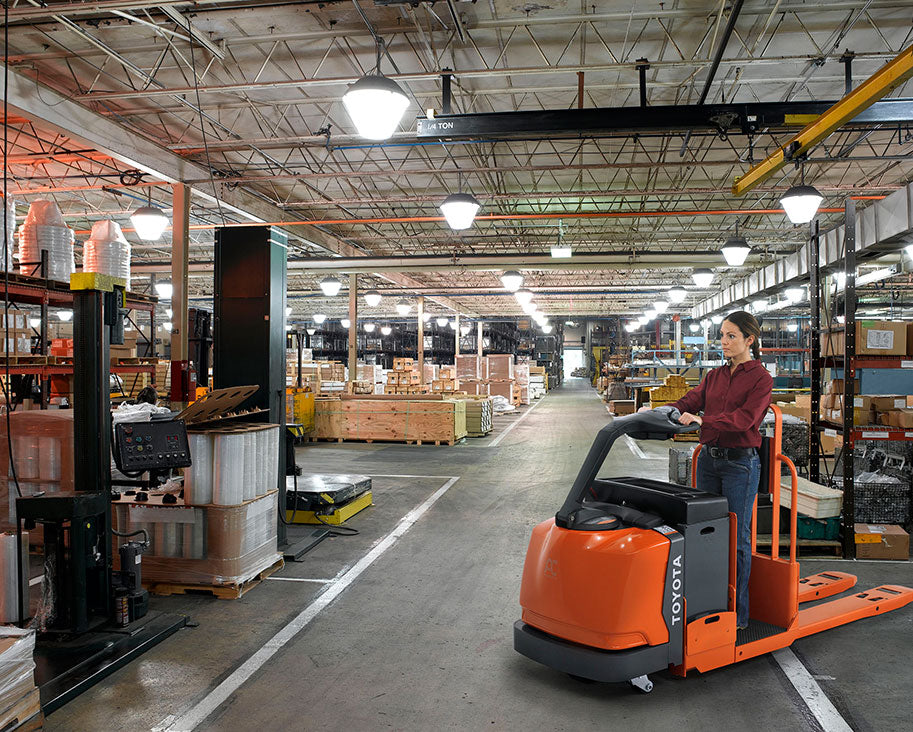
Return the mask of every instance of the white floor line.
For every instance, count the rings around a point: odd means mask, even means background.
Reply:
[[[658,455],[650,455],[644,452],[640,447],[637,441],[630,437],[630,435],[625,435],[626,444],[635,456],[640,459],[651,460],[667,460],[666,456]]]
[[[520,423],[537,407],[544,402],[547,397],[542,397],[526,412],[514,422],[510,424],[507,428],[490,443],[488,447],[495,447]]]
[[[198,726],[282,648],[302,630],[324,609],[348,588],[372,564],[398,541],[449,489],[459,478],[453,477],[427,499],[401,519],[397,526],[335,582],[328,584],[326,590],[244,662],[238,668],[194,706],[177,719],[167,719],[155,728],[167,732],[190,732]]]
[[[296,582],[306,583],[329,584],[335,580],[329,579],[322,579],[300,578],[288,577],[270,576],[265,579],[273,581]]]
[[[851,728],[823,691],[815,679],[796,656],[791,649],[787,647],[773,652],[773,656],[791,683],[822,727],[825,732],[853,732]]]
[[[390,474],[367,474],[373,478],[413,478],[442,479],[447,480],[453,476],[435,475],[410,475],[396,474],[398,475]]]
[[[41,583],[44,577],[44,575],[40,575],[29,580],[29,587],[34,586]]]

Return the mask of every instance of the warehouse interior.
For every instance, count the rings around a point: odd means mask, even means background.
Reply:
[[[906,728],[913,713],[908,677],[913,606],[913,11],[908,0],[699,0],[517,3],[513,0],[163,0],[27,1],[3,5],[4,304],[0,407],[0,729],[361,729],[497,729],[730,724],[749,729],[868,730]],[[714,443],[674,405],[715,373],[737,373],[721,342],[734,312],[751,313],[760,330],[760,363],[773,384],[759,436],[760,477],[750,519],[751,619],[737,622],[739,520],[727,500],[701,489],[698,460],[736,447]]]

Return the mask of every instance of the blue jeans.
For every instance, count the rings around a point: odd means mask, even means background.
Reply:
[[[732,460],[711,457],[705,445],[699,453],[697,471],[697,488],[703,491],[727,497],[730,512],[735,514],[737,519],[737,576],[736,597],[737,625],[747,626],[749,618],[749,579],[751,568],[751,519],[760,477],[760,460],[757,454]]]

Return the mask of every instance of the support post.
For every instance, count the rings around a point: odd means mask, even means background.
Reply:
[[[682,324],[680,316],[674,316],[675,332],[675,363],[677,368],[682,366]]]
[[[442,75],[442,114],[451,114],[452,103],[451,90],[451,86],[452,74],[447,72],[450,70],[445,69]]]
[[[584,71],[578,71],[577,74],[578,85],[577,94],[577,108],[582,110],[584,101]]]
[[[171,304],[172,308],[171,353],[171,400],[173,409],[183,409],[191,400],[191,391],[189,363],[188,326],[188,268],[190,189],[187,185],[175,183],[172,187],[173,219],[171,264],[173,292]]]
[[[461,314],[457,313],[454,320],[455,324],[455,329],[454,333],[455,337],[455,358],[460,355],[460,315]]]
[[[821,376],[823,368],[820,345],[821,323],[820,239],[819,223],[817,218],[811,225],[808,270],[810,278],[809,296],[810,304],[809,356],[810,362],[810,406],[809,479],[815,483],[820,483],[821,432],[819,428],[820,418]]]
[[[357,280],[357,274],[353,273],[349,277],[349,313],[348,317],[350,322],[348,336],[348,356],[349,384],[353,384],[357,374]]]
[[[847,51],[840,57],[840,62],[844,64],[845,68],[845,95],[848,95],[852,90],[852,63],[855,57],[855,53]]]
[[[641,58],[637,60],[636,70],[637,68],[639,75],[640,107],[647,107],[647,98],[646,73],[650,66],[646,58]]]
[[[483,322],[479,321],[477,324],[477,354],[479,358],[483,357]]]
[[[424,297],[420,295],[417,299],[417,354],[418,370],[421,375],[422,382],[424,385]]]
[[[842,538],[844,558],[849,559],[855,558],[854,464],[855,436],[854,411],[853,407],[855,394],[854,383],[855,379],[856,335],[856,212],[855,203],[852,198],[847,198],[845,204],[844,240],[845,252],[845,278],[844,297],[845,321],[843,371],[844,391],[842,464],[843,482],[843,534]]]

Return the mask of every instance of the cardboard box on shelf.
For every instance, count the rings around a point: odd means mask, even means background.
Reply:
[[[869,400],[872,409],[878,412],[884,412],[896,409],[902,409],[906,407],[906,397],[901,395],[888,395],[884,396],[855,397]],[[857,402],[856,406],[860,406]]]
[[[867,320],[858,320],[856,324],[856,355],[907,356],[907,336],[908,324],[903,322]],[[843,355],[845,348],[845,337],[843,329],[821,334],[821,349],[823,355]]]
[[[856,556],[860,559],[884,559],[909,560],[909,535],[900,526],[888,524],[878,524],[878,525],[858,523],[854,525]]]
[[[879,423],[883,425],[904,429],[909,429],[913,428],[913,408],[904,408],[904,409],[890,410],[882,413],[879,418]]]

